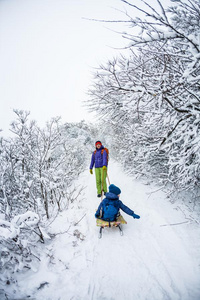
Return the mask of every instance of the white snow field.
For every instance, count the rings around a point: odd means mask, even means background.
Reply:
[[[183,207],[170,203],[162,191],[153,192],[158,188],[151,184],[146,185],[139,180],[135,180],[124,173],[118,164],[111,161],[109,165],[109,173],[110,181],[122,189],[120,200],[142,217],[138,221],[122,212],[128,223],[123,226],[124,236],[120,235],[118,228],[110,228],[104,229],[102,239],[97,238],[99,229],[96,225],[94,215],[100,201],[96,196],[95,177],[86,170],[78,181],[78,185],[85,184],[84,196],[78,201],[73,203],[67,211],[62,212],[49,228],[52,233],[59,233],[50,244],[47,239],[47,245],[43,254],[43,259],[39,270],[29,271],[19,277],[19,283],[14,292],[9,290],[8,295],[16,295],[12,299],[65,300],[171,300],[200,300],[200,234],[199,224],[190,221]]]

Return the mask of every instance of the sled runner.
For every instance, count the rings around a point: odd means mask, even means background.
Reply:
[[[102,236],[102,229],[106,227],[118,227],[120,231],[120,234],[123,235],[123,230],[122,232],[121,224],[127,224],[127,223],[123,217],[124,216],[120,215],[119,216],[116,221],[112,221],[112,222],[105,221],[101,219],[96,219],[96,225],[100,227],[99,236],[100,239]]]

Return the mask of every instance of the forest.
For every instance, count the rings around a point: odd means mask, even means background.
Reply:
[[[171,200],[187,194],[186,204],[190,203],[196,212],[200,212],[199,192],[200,182],[200,3],[196,0],[171,0],[171,6],[165,8],[159,0],[154,8],[148,1],[141,0],[141,6],[134,5],[134,1],[120,0],[128,8],[122,15],[122,20],[103,20],[108,23],[122,23],[125,28],[121,33],[125,40],[126,51],[102,64],[95,70],[85,105],[90,112],[96,113],[98,120],[97,124],[87,124],[84,120],[77,123],[62,123],[61,118],[55,118],[47,122],[45,128],[40,128],[35,121],[30,120],[30,112],[14,109],[15,118],[10,127],[12,138],[1,137],[0,142],[0,249],[1,283],[7,285],[16,282],[15,274],[25,270],[35,269],[40,263],[40,245],[52,236],[48,231],[49,224],[58,217],[60,212],[67,210],[69,205],[76,202],[83,190],[83,186],[74,187],[74,182],[88,166],[95,139],[100,136],[109,149],[111,158],[121,164],[126,173],[135,178],[153,182],[167,192]],[[138,17],[131,16],[134,11],[138,12]]]

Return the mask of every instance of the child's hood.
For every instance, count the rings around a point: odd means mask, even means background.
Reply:
[[[106,193],[106,198],[110,200],[119,200],[119,198],[116,194],[109,192]]]

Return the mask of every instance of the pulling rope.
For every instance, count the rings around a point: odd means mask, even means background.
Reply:
[[[101,195],[101,202],[103,199],[103,191],[104,177],[104,170],[102,170],[102,182]],[[109,186],[110,186],[110,182],[108,174],[108,171],[106,174]]]
[[[109,186],[110,186],[110,179],[109,181],[108,171],[107,173],[107,177]]]

